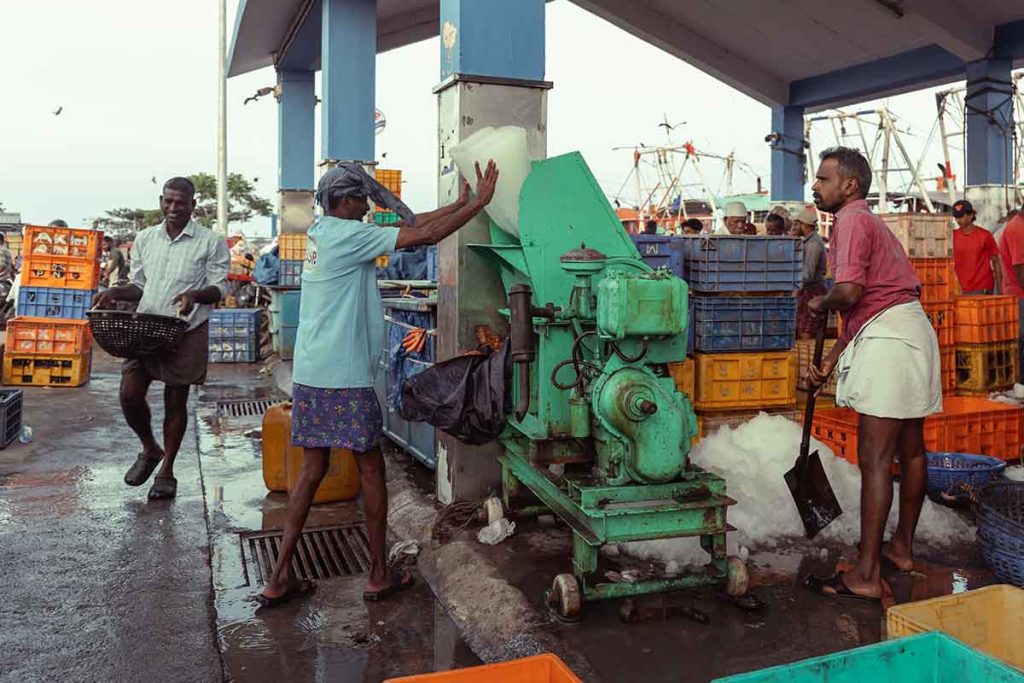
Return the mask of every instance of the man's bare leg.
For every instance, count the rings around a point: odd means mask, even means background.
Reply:
[[[136,433],[142,444],[145,455],[155,455],[160,453],[160,447],[156,441],[152,430],[151,419],[151,413],[147,400],[147,393],[152,380],[145,372],[130,372],[122,375],[119,398],[123,413],[129,426]]]
[[[277,598],[285,594],[290,585],[294,584],[295,580],[291,573],[291,563],[299,536],[304,526],[315,494],[327,472],[329,461],[329,448],[305,448],[301,472],[295,487],[289,494],[286,523],[279,556],[270,579],[261,594],[268,598]]]
[[[187,426],[188,417],[187,412],[187,404],[190,386],[165,386],[164,390],[165,412],[163,427],[164,447],[165,456],[158,476],[173,477],[173,465],[183,439]]]
[[[388,587],[396,580],[388,568],[386,562],[386,539],[388,504],[385,474],[385,463],[379,447],[367,452],[354,454],[359,468],[362,488],[364,511],[367,521],[368,536],[371,565],[370,575],[365,589],[369,592],[379,591]]]
[[[861,490],[861,529],[860,550],[857,565],[842,577],[847,588],[860,595],[872,597],[881,597],[883,592],[881,576],[881,550],[884,532],[892,502],[892,466],[896,455],[903,422],[899,420],[860,415],[858,433],[858,461],[862,479]]]
[[[912,571],[914,566],[912,543],[922,508],[927,486],[927,464],[923,431],[924,419],[903,420],[898,442],[901,476],[898,525],[894,534],[887,545],[883,547],[883,554],[902,571]]]

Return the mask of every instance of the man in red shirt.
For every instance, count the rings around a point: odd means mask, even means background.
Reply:
[[[920,283],[899,240],[865,203],[872,177],[868,161],[857,150],[839,147],[824,151],[812,190],[817,209],[836,215],[828,257],[836,283],[828,294],[811,300],[808,305],[814,312],[842,311],[843,333],[820,367],[810,366],[808,374],[809,385],[815,389],[825,383],[834,370],[837,374],[836,406],[852,408],[858,415],[858,463],[862,476],[859,559],[852,571],[838,572],[827,578],[808,576],[806,585],[820,594],[879,601],[883,592],[882,565],[887,563],[887,572],[913,570],[912,543],[924,498],[927,479],[923,426],[925,417],[942,410],[940,358],[936,335],[920,303]],[[898,457],[902,476],[897,527],[888,544],[883,544],[883,535],[892,502],[892,464]]]
[[[1024,306],[1024,213],[1016,213],[1001,232],[998,246],[1002,269],[1003,292],[1007,295],[1012,295],[1018,298],[1019,315],[1018,372],[1018,381],[1024,382],[1024,341]]]
[[[959,227],[953,234],[954,265],[962,293],[966,295],[985,295],[1001,292],[1002,271],[999,261],[999,250],[995,240],[990,231],[975,224],[976,214],[971,203],[964,199],[953,204],[953,216]]]

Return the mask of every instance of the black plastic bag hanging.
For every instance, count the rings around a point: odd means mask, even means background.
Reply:
[[[404,420],[426,422],[464,443],[475,445],[485,444],[495,440],[504,427],[509,406],[509,386],[512,375],[508,340],[498,350],[493,352],[489,347],[481,347],[480,353],[462,355],[436,364],[403,382],[399,411]]]

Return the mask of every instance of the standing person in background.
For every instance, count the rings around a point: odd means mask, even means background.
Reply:
[[[1003,293],[1017,297],[1019,313],[1018,348],[1018,381],[1024,381],[1024,214],[1018,212],[1010,220],[1001,232],[998,245],[1002,269],[1002,275]]]
[[[654,220],[647,220],[644,227],[643,234],[648,235],[654,235],[658,234],[658,223]]]
[[[784,236],[787,230],[786,225],[786,221],[784,217],[776,213],[769,213],[766,217],[765,222],[766,230],[766,234],[770,236]]]
[[[741,235],[745,234],[748,218],[748,214],[747,209],[744,203],[739,201],[734,201],[726,204],[724,208],[724,232],[733,235]],[[720,228],[717,232],[722,235],[724,233]]]
[[[123,253],[117,246],[114,239],[109,236],[105,236],[103,242],[103,250],[105,259],[105,263],[101,276],[101,283],[104,287],[119,286],[127,282],[128,270],[128,265]]]
[[[991,232],[975,223],[976,213],[970,201],[962,200],[953,204],[953,216],[959,227],[953,234],[954,265],[962,293],[966,295],[987,295],[1002,292],[1002,269],[999,258],[999,249]]]
[[[820,320],[811,312],[808,305],[811,299],[826,294],[825,277],[827,267],[826,262],[827,253],[825,244],[817,230],[817,213],[814,208],[807,207],[800,212],[792,223],[803,243],[802,289],[798,292],[797,325],[797,335],[799,339],[810,339],[815,337]]]
[[[703,222],[696,218],[692,218],[682,222],[682,231],[684,235],[698,235],[702,233],[704,228]]]

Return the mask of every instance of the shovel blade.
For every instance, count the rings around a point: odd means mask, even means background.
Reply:
[[[842,514],[842,509],[828,480],[818,452],[815,451],[806,456],[799,456],[795,464],[785,475],[785,481],[792,495],[809,539],[814,537],[823,529]]]

